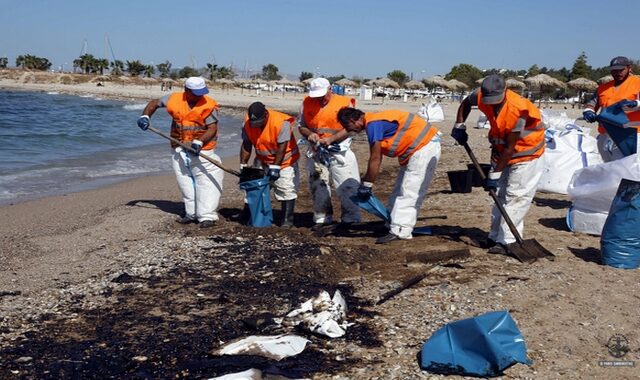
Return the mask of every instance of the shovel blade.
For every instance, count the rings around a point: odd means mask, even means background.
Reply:
[[[551,261],[555,260],[555,256],[534,239],[526,239],[521,244],[517,242],[508,244],[507,247],[508,252],[515,258],[524,263],[531,263],[536,261],[537,259],[545,257]]]

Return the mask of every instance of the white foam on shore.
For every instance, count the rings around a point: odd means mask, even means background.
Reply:
[[[52,95],[57,95],[60,93],[56,91],[50,91],[48,92],[47,93],[47,94]]]
[[[141,103],[139,104],[128,104],[123,106],[124,109],[127,110],[143,110],[146,106],[146,104],[145,103]]]
[[[84,98],[92,98],[96,95],[90,94],[82,94],[80,95],[79,96],[79,97]]]

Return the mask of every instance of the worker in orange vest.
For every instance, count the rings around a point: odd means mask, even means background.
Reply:
[[[521,235],[523,234],[524,219],[529,209],[543,171],[543,161],[539,159],[545,151],[544,127],[540,110],[527,99],[506,88],[505,80],[502,76],[494,74],[486,77],[482,82],[481,86],[464,99],[458,108],[456,122],[452,131],[452,137],[460,144],[467,143],[468,137],[464,123],[467,118],[472,106],[477,106],[479,110],[485,114],[491,126],[488,135],[492,147],[491,166],[485,184],[485,189],[495,189],[499,199]],[[515,242],[515,238],[501,216],[498,207],[493,205],[491,229],[484,247],[489,248],[489,252],[507,254],[506,245]]]
[[[632,126],[640,127],[640,77],[631,74],[631,68],[632,63],[628,58],[621,56],[611,59],[609,68],[614,80],[599,85],[597,90],[592,99],[586,104],[583,112],[583,116],[586,121],[591,123],[596,121],[598,110],[618,104],[626,113]],[[618,159],[623,158],[623,155],[602,126],[598,127],[599,134],[597,138],[599,152],[604,162],[607,162]]]
[[[190,146],[197,153],[208,156],[217,161],[221,160],[214,152],[217,143],[218,127],[218,105],[216,101],[206,95],[208,91],[204,79],[200,77],[190,77],[185,82],[184,91],[166,95],[158,99],[151,100],[144,109],[142,114],[138,119],[137,124],[142,130],[146,130],[150,125],[150,118],[158,108],[165,107],[173,120],[171,126],[171,136]],[[171,147],[173,151],[172,164],[185,206],[185,215],[176,221],[181,224],[198,223],[202,229],[210,227],[219,219],[217,212],[223,184],[223,171],[215,165],[195,154],[186,150],[172,142]]]
[[[398,239],[411,239],[419,210],[425,198],[441,153],[440,140],[437,129],[424,119],[415,114],[397,110],[389,110],[380,112],[366,113],[358,109],[345,107],[338,112],[338,119],[347,131],[357,133],[366,131],[370,149],[370,155],[366,172],[358,189],[357,194],[360,199],[368,199],[372,194],[372,188],[379,172],[383,155],[398,158],[400,168],[394,188],[388,200],[388,206],[390,210],[389,233],[375,240],[377,244],[385,244]]]
[[[298,121],[300,134],[310,143],[310,148],[307,154],[306,166],[308,174],[310,190],[313,200],[313,219],[315,224],[312,230],[321,230],[322,226],[331,224],[333,220],[330,181],[334,186],[341,202],[341,225],[346,227],[350,224],[361,220],[360,208],[351,201],[350,197],[356,194],[359,184],[359,171],[356,157],[350,148],[352,140],[337,119],[338,112],[342,107],[355,107],[355,99],[344,96],[333,94],[328,80],[324,78],[316,78],[311,81],[309,95],[304,98]]]
[[[252,151],[255,147],[256,159],[253,166],[258,165],[264,169],[266,175],[270,177],[276,199],[282,203],[282,220],[279,224],[284,227],[293,227],[295,202],[299,185],[299,176],[298,161],[300,156],[297,144],[293,134],[294,117],[271,109],[267,109],[262,102],[254,102],[249,106],[244,122],[242,133],[242,143],[240,151],[240,166],[241,170],[248,165]],[[245,204],[244,215],[249,213],[248,205]]]

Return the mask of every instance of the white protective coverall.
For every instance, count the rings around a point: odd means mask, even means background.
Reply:
[[[498,182],[497,196],[521,236],[523,236],[524,223],[524,219],[530,207],[544,168],[544,162],[539,158],[528,161],[520,162],[508,166],[503,170]],[[499,211],[498,207],[494,205],[492,210],[491,225],[491,229],[488,238],[498,243],[505,244],[514,243],[516,240]]]
[[[397,177],[394,188],[389,198],[388,207],[390,210],[390,232],[396,235],[402,239],[411,239],[413,230],[417,220],[417,215],[426,196],[438,162],[441,154],[441,148],[440,139],[436,134],[429,143],[414,153],[410,158],[406,166],[401,166],[400,171]]]
[[[172,164],[179,188],[185,205],[186,217],[202,222],[207,220],[214,221],[218,221],[219,217],[216,211],[218,207],[223,187],[223,182],[224,172],[219,168],[207,160],[191,153],[186,152],[183,148],[178,147],[174,149],[172,160]],[[220,158],[214,152],[214,150],[202,150],[200,153],[220,162]]]

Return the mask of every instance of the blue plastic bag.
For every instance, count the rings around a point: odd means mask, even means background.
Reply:
[[[531,364],[526,354],[526,347],[524,339],[514,321],[507,311],[499,311],[484,314],[479,316],[450,323],[438,330],[424,343],[421,354],[421,368],[433,373],[477,376],[484,377],[501,375],[502,371],[516,363]]]
[[[246,196],[251,216],[249,224],[254,227],[266,227],[271,226],[273,222],[272,209],[270,197],[270,188],[269,177],[257,179],[240,183],[240,188],[246,192]]]
[[[368,212],[378,217],[387,222],[390,221],[390,213],[384,205],[378,198],[373,195],[370,196],[366,199],[360,198],[357,194],[350,197],[351,201],[359,207]]]
[[[624,127],[630,122],[626,114],[619,105],[614,104],[614,105],[603,109],[597,117],[598,122],[603,126],[622,154],[626,157],[636,153],[637,151],[637,129],[632,127],[626,128]]]
[[[612,204],[601,235],[601,250],[604,264],[618,268],[627,269],[635,269],[640,267],[640,235],[639,231],[640,223],[640,182],[630,180],[626,179],[622,179]]]

